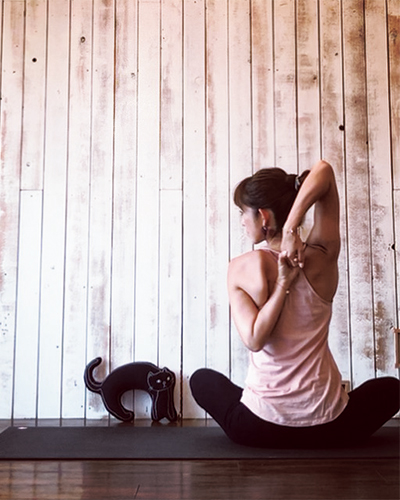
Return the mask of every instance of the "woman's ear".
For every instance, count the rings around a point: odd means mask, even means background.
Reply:
[[[269,227],[271,224],[271,218],[270,211],[267,209],[259,208],[258,211],[259,215],[261,215],[262,222],[262,226],[265,227]]]

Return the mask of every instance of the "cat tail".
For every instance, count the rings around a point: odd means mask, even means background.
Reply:
[[[100,365],[102,361],[102,357],[98,357],[94,359],[86,366],[84,374],[84,381],[87,388],[91,391],[96,393],[100,393],[101,391],[102,383],[99,382],[94,379],[93,372],[96,367]]]

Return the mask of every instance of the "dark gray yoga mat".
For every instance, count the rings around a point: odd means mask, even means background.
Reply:
[[[113,427],[29,427],[25,428],[11,427],[0,434],[0,460],[53,460],[128,459],[132,460],[165,459],[173,460],[230,459],[286,459],[309,458],[394,458],[399,457],[399,427],[385,427],[381,429],[364,444],[347,448],[306,450],[302,449],[260,449],[240,446],[230,442],[219,427],[182,427],[163,425],[151,427],[139,427],[122,425]]]

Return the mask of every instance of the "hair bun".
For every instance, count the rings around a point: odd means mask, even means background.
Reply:
[[[305,171],[300,174],[301,175],[296,176],[295,183],[295,188],[297,192],[300,188],[302,184],[308,175],[310,171],[311,170],[305,170]]]
[[[297,175],[295,174],[287,174],[285,181],[288,186],[290,186],[291,189],[296,189],[296,185]]]

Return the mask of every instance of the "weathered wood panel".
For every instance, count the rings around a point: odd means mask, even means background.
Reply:
[[[137,110],[137,74],[137,21],[138,11],[136,2],[117,2],[115,9],[115,101],[113,207],[111,298],[110,363],[110,370],[134,360],[134,313],[135,291],[136,203],[136,194]],[[124,406],[133,408],[132,394],[123,395]]]
[[[228,2],[224,0],[208,0],[206,14],[206,68],[207,72],[206,103],[206,201],[206,328],[207,342],[206,346],[207,366],[228,374],[230,369],[229,336],[229,317],[226,286],[226,273],[229,256],[229,200],[230,196],[229,175],[229,74],[228,51]]]
[[[114,0],[93,3],[92,75],[91,108],[91,147],[90,170],[90,214],[88,276],[88,301],[87,360],[109,352],[110,344],[111,259],[112,223],[113,150],[114,82],[114,45],[108,41],[114,40]],[[87,414],[90,418],[105,412],[96,394],[88,393]],[[98,370],[100,377],[104,376],[105,364]]]
[[[340,271],[338,288],[334,303],[331,325],[330,346],[345,380],[351,380],[349,322],[350,316],[348,294],[348,263],[346,213],[346,174],[344,162],[344,134],[343,57],[341,37],[342,31],[342,25],[341,4],[340,0],[329,0],[320,3],[320,54],[321,132],[321,139],[322,157],[328,159],[334,166],[340,201],[341,223],[341,250],[339,258],[339,265]]]
[[[400,58],[400,4],[394,0],[389,0],[387,4],[388,6],[388,24],[387,28],[389,57],[388,56],[389,77],[390,113],[390,126],[391,154],[394,196],[395,241],[394,246],[395,251],[396,273],[396,294],[397,316],[396,318],[397,326],[399,325],[399,312],[400,302],[399,298],[400,282],[400,223],[400,150],[400,66],[398,62]]]
[[[344,98],[345,120],[345,165],[346,171],[348,251],[349,273],[349,298],[351,310],[350,325],[352,357],[352,378],[355,385],[375,375],[372,274],[371,257],[370,196],[370,181],[368,167],[368,132],[365,45],[365,32],[363,2],[359,0],[350,0],[342,4],[344,59]]]
[[[274,55],[273,0],[267,0],[263,1],[251,0],[251,58],[252,106],[253,161],[255,170],[275,165],[275,118],[274,95]]]
[[[6,2],[1,5],[3,22],[2,29],[1,94],[0,106],[1,114],[0,155],[0,291],[0,364],[1,368],[0,383],[0,415],[7,417],[13,415],[13,389],[14,355],[17,272],[19,220],[22,119],[23,64],[24,24],[24,5],[20,2]]]
[[[23,57],[24,59],[23,118],[22,131],[23,135],[22,146],[21,179],[21,189],[43,189],[44,136],[46,91],[46,57],[47,35],[47,6],[46,2],[35,0],[25,0],[25,44]]]
[[[297,41],[296,53],[297,71],[297,102],[298,156],[298,167],[300,172],[304,171],[321,158],[320,134],[320,97],[319,34],[318,27],[319,23],[318,10],[318,3],[313,0],[297,0],[297,7],[296,31]]]
[[[395,277],[394,271],[393,230],[394,223],[393,216],[392,175],[390,147],[390,122],[387,45],[386,5],[378,0],[367,0],[366,5],[366,65],[368,108],[367,112],[368,128],[368,154],[371,190],[370,195],[371,231],[371,250],[373,291],[375,358],[375,369],[378,376],[395,374],[395,362],[392,327],[396,326]]]
[[[182,196],[182,190],[162,190],[160,201],[160,251],[159,274],[159,309],[158,313],[159,329],[158,354],[157,362],[160,367],[166,366],[176,374],[180,374],[181,366],[182,320]],[[181,389],[180,379],[178,375],[175,390],[176,408],[180,411]]]
[[[273,1],[274,9],[273,13],[274,25],[274,85],[275,141],[275,158],[274,165],[292,173],[298,171],[298,145],[296,119],[298,108],[296,86],[296,2],[283,0]]]
[[[160,245],[159,272],[159,304],[158,319],[159,323],[158,364],[162,367],[166,366],[179,375],[181,369],[182,321],[182,202],[183,153],[182,151],[183,141],[182,107],[183,103],[182,61],[183,41],[182,35],[183,27],[183,4],[178,0],[164,0],[161,5],[161,63],[160,117],[162,124],[160,134]],[[175,391],[175,398],[178,412],[181,412],[181,382],[178,376]]]
[[[135,324],[135,338],[134,351],[136,360],[147,360],[157,364],[158,353],[159,261],[159,215],[160,201],[159,197],[160,181],[159,163],[160,159],[160,45],[161,7],[160,2],[151,2],[139,1],[138,8],[138,93],[138,139],[136,237]],[[136,398],[138,409],[136,415],[148,418],[150,409],[149,398],[137,394]]]
[[[13,417],[22,418],[27,415],[37,416],[38,374],[39,359],[38,354],[39,332],[40,288],[40,283],[42,219],[42,191],[21,191],[18,267],[17,294],[17,305],[15,339],[14,394]]]
[[[392,326],[398,326],[400,190],[399,4],[394,0],[138,0],[10,1],[1,2],[1,64],[0,305],[1,417],[109,417],[98,395],[86,392],[82,376],[87,360],[100,355],[105,361],[95,375],[101,380],[112,368],[133,360],[146,360],[170,367],[177,375],[175,404],[185,418],[205,416],[190,395],[189,377],[198,367],[209,366],[225,373],[242,385],[247,369],[247,354],[230,319],[226,288],[226,272],[229,259],[250,248],[231,197],[235,184],[261,167],[276,165],[293,172],[306,170],[322,155],[334,165],[341,202],[342,249],[339,262],[340,278],[332,322],[331,346],[344,377],[357,386],[367,378],[395,373]],[[139,417],[150,417],[150,398],[143,393],[123,398]]]
[[[183,58],[183,122],[184,126],[183,143],[183,253],[182,270],[183,274],[182,349],[182,382],[183,416],[187,418],[204,417],[204,413],[197,405],[191,396],[189,385],[189,377],[196,369],[204,367],[206,363],[206,303],[205,290],[206,268],[206,222],[205,218],[206,194],[205,152],[206,142],[205,117],[205,0],[190,0],[185,3],[183,22],[184,43]]]
[[[398,62],[400,57],[400,4],[395,0],[387,0],[388,10],[387,15],[388,23],[387,30],[389,54],[388,58],[389,64],[389,90],[391,109],[390,107],[391,129],[391,145],[394,183],[394,189],[400,189],[400,66]],[[400,213],[396,212],[397,216]]]
[[[69,5],[62,0],[55,0],[48,4],[47,51],[46,94],[43,187],[43,227],[41,265],[40,339],[39,352],[38,395],[38,418],[57,418],[60,414],[63,318],[64,296],[64,287],[66,196],[67,159],[68,151],[67,141],[68,117],[69,45]]]
[[[89,239],[90,181],[91,133],[91,91],[92,69],[91,59],[92,49],[92,5],[85,0],[73,2],[71,12],[70,41],[69,111],[66,233],[65,266],[65,279],[64,284],[65,292],[62,381],[62,414],[63,418],[74,417],[85,417],[85,391],[81,368],[87,363],[86,350],[88,274]]]
[[[229,84],[229,174],[230,183],[228,196],[230,209],[230,221],[230,259],[250,249],[250,246],[241,227],[238,208],[233,204],[232,195],[238,182],[252,173],[253,167],[252,142],[252,134],[251,125],[252,121],[251,66],[251,32],[250,1],[237,0],[229,2],[228,20],[229,30],[228,46]],[[246,375],[248,354],[237,332],[233,322],[231,322],[230,335],[231,350],[230,371],[230,377],[237,384],[242,384]],[[221,283],[226,282],[226,277]]]

